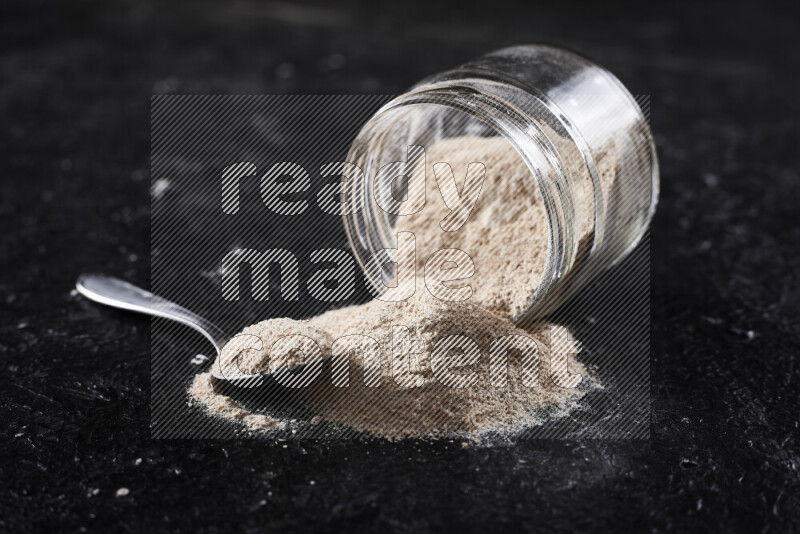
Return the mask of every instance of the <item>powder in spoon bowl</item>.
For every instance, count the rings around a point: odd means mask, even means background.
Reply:
[[[216,364],[224,376],[273,372],[287,368],[291,368],[324,356],[332,344],[329,334],[305,320],[294,320],[286,318],[277,318],[263,321],[247,327],[231,339],[223,348]]]

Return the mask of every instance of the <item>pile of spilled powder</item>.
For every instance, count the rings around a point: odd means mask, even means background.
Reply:
[[[328,312],[308,320],[270,319],[247,328],[227,345],[214,365],[237,374],[271,371],[299,363],[305,353],[323,357],[334,354],[331,374],[318,378],[310,387],[292,391],[323,420],[388,439],[443,433],[479,435],[485,432],[520,429],[539,423],[544,408],[568,409],[585,393],[585,388],[562,388],[553,382],[564,383],[568,373],[586,376],[586,370],[574,357],[574,347],[560,347],[560,353],[568,354],[566,368],[549,369],[551,324],[539,323],[521,331],[510,319],[525,305],[541,278],[548,247],[548,231],[544,207],[532,175],[515,150],[502,138],[454,138],[436,143],[427,152],[427,165],[447,160],[456,176],[465,176],[468,162],[484,162],[486,173],[482,193],[467,222],[456,232],[443,232],[438,223],[450,212],[436,189],[427,195],[425,208],[414,216],[401,218],[394,229],[415,233],[418,274],[433,251],[456,247],[467,252],[475,263],[475,276],[470,282],[474,295],[467,301],[445,302],[431,295],[421,279],[416,280],[416,293],[403,302],[377,300]],[[243,422],[250,428],[266,430],[285,428],[286,421],[251,412],[222,393],[209,373],[197,375],[189,393],[213,415]],[[537,342],[540,367],[524,356],[532,351],[507,350],[501,387],[494,381],[496,369],[490,362],[491,343],[504,336],[524,336]],[[475,342],[448,348],[438,342],[458,334]],[[442,374],[443,362],[449,362],[449,373]],[[293,345],[279,341],[292,335]]]
[[[319,380],[308,394],[307,403],[329,420],[345,424],[353,429],[383,436],[396,437],[449,431],[475,433],[492,429],[518,427],[535,422],[535,411],[545,406],[565,405],[577,391],[559,387],[548,378],[546,364],[537,381],[535,366],[525,359],[521,350],[508,350],[505,387],[496,387],[491,380],[490,347],[496,339],[511,335],[525,336],[538,342],[540,362],[549,362],[549,325],[542,325],[532,332],[521,330],[508,321],[472,302],[442,302],[423,290],[406,301],[397,303],[376,300],[363,305],[331,311],[313,319],[313,324],[331,333],[334,338],[355,334],[368,334],[384,349],[379,387],[370,387],[368,371],[372,362],[363,358],[363,351],[351,352],[348,387],[334,387],[330,381]],[[409,335],[421,342],[418,353],[402,350],[393,354],[393,328],[396,337],[398,325],[409,327]],[[474,340],[476,347],[468,345],[433,358],[432,354],[438,342],[459,335]],[[453,358],[465,367],[453,367],[452,377],[435,376],[435,362]],[[583,366],[570,357],[567,372],[586,374]],[[560,347],[568,353],[575,352],[567,347]]]

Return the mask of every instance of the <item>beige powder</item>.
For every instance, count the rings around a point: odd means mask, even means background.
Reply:
[[[249,326],[230,340],[223,349],[217,363],[223,375],[227,377],[242,374],[252,374],[277,371],[286,368],[291,368],[323,356],[320,347],[330,347],[332,341],[328,333],[313,325],[308,320],[300,321],[284,318],[268,320]]]
[[[416,239],[416,260],[419,272],[431,254],[441,249],[456,248],[465,251],[475,263],[475,274],[471,283],[474,293],[471,300],[504,317],[511,317],[522,309],[542,277],[548,246],[548,234],[546,213],[534,179],[521,157],[503,137],[457,137],[438,142],[426,151],[428,184],[425,207],[419,213],[398,218],[394,230],[412,232]],[[432,166],[437,162],[448,162],[462,192],[468,167],[471,162],[482,162],[486,170],[480,197],[466,223],[456,231],[446,232],[441,229],[440,222],[450,212],[436,186]]]
[[[518,427],[536,422],[536,410],[545,406],[562,406],[581,394],[577,391],[558,387],[547,376],[549,356],[549,324],[542,324],[531,332],[520,330],[509,321],[472,302],[451,303],[439,301],[422,288],[408,301],[397,303],[376,300],[366,304],[328,312],[311,320],[314,324],[328,331],[335,338],[356,334],[370,336],[382,347],[381,381],[378,387],[365,386],[365,362],[362,351],[353,351],[349,354],[350,372],[348,387],[334,387],[330,381],[320,380],[308,394],[307,402],[328,420],[344,424],[356,430],[392,437],[452,431],[475,433],[493,429]],[[479,361],[454,371],[455,376],[470,374],[475,382],[462,388],[444,385],[434,375],[432,367],[432,351],[437,342],[450,335],[462,335],[474,340],[480,350]],[[523,375],[536,368],[533,361],[524,362],[520,351],[509,351],[507,363],[508,373],[506,387],[495,387],[490,378],[490,346],[494,340],[507,335],[525,336],[537,341],[542,370],[537,385],[530,387],[522,383]],[[418,354],[392,354],[393,338],[392,327],[407,326],[412,337],[420,340],[425,348]],[[585,375],[585,369],[570,356],[569,371]],[[457,359],[464,352],[454,351],[449,356]],[[403,387],[418,382],[419,387]]]
[[[475,293],[465,302],[444,302],[430,295],[422,279],[417,279],[415,296],[403,302],[372,301],[366,304],[331,311],[307,321],[271,319],[247,328],[224,349],[218,363],[243,372],[259,372],[293,365],[304,347],[300,344],[274,355],[275,361],[270,362],[269,349],[282,336],[298,334],[316,342],[322,355],[331,355],[334,340],[351,335],[369,336],[380,348],[380,368],[376,371],[372,359],[363,357],[363,337],[338,344],[336,353],[349,355],[348,387],[337,387],[326,374],[310,388],[299,392],[305,402],[327,420],[357,430],[391,438],[445,432],[479,433],[536,424],[543,407],[564,407],[581,397],[586,388],[560,388],[549,377],[549,335],[553,325],[541,323],[520,331],[509,319],[522,309],[541,278],[548,247],[548,231],[543,203],[529,170],[514,149],[503,138],[456,138],[439,142],[427,151],[427,165],[447,160],[462,191],[468,163],[481,161],[487,168],[482,193],[468,220],[457,232],[444,232],[438,224],[449,212],[436,187],[429,187],[425,207],[420,213],[399,219],[394,230],[415,233],[417,273],[421,277],[427,257],[442,248],[458,248],[467,252],[475,264],[475,276],[468,281]],[[541,363],[539,380],[533,387],[523,384],[523,377],[531,378],[531,361],[523,361],[519,351],[508,352],[508,380],[505,387],[495,387],[490,378],[489,350],[493,340],[506,335],[527,336],[536,339]],[[436,343],[449,335],[464,335],[474,340],[481,352],[473,361],[455,351],[448,357],[470,364],[452,373],[475,381],[462,388],[443,386],[434,374],[432,352]],[[256,421],[249,419],[252,414],[215,390],[209,373],[196,378],[191,393],[215,415],[244,422],[252,428],[268,429],[282,422],[262,416]],[[408,326],[411,353],[393,354],[393,326]],[[567,369],[561,371],[585,375],[587,370],[570,355]],[[254,345],[246,336],[256,336],[263,343]],[[590,229],[584,229],[584,244],[590,237]],[[333,373],[341,381],[343,367]]]
[[[198,401],[211,415],[233,421],[241,422],[251,429],[264,431],[286,429],[286,422],[277,419],[266,415],[252,413],[228,397],[220,393],[214,384],[214,379],[210,373],[197,374],[193,381],[190,390],[192,397]]]

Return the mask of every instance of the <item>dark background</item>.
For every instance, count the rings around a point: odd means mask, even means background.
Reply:
[[[291,530],[403,531],[512,529],[785,531],[800,528],[800,425],[799,228],[799,162],[797,20],[791,11],[761,3],[665,4],[564,3],[415,5],[258,3],[238,0],[223,3],[89,2],[5,2],[0,16],[2,140],[0,367],[0,530]],[[149,321],[92,305],[70,292],[78,273],[104,271],[147,286],[149,278],[149,104],[152,93],[261,93],[282,92],[397,93],[423,77],[505,44],[546,41],[577,49],[615,72],[634,94],[652,94],[651,118],[662,166],[661,202],[652,226],[652,438],[648,441],[528,441],[490,448],[464,448],[448,441],[391,443],[149,440]],[[130,488],[129,496],[114,497],[119,487]]]

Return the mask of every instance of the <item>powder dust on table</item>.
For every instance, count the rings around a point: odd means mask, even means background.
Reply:
[[[539,424],[544,408],[567,408],[584,394],[590,381],[585,379],[581,388],[560,388],[549,378],[550,336],[553,325],[541,322],[522,330],[510,321],[528,302],[543,273],[549,238],[545,210],[532,174],[515,150],[501,137],[444,139],[429,148],[426,155],[427,175],[434,177],[433,164],[448,161],[462,190],[469,162],[482,162],[486,170],[482,192],[469,218],[457,232],[444,232],[439,223],[450,211],[429,181],[425,209],[412,216],[398,218],[394,230],[415,233],[417,276],[423,271],[426,259],[437,250],[454,247],[465,251],[475,263],[475,276],[468,281],[474,294],[467,301],[447,302],[431,296],[422,279],[416,279],[416,291],[410,299],[398,302],[373,301],[328,312],[308,320],[270,319],[247,328],[226,347],[214,365],[237,371],[233,374],[270,371],[297,363],[300,356],[310,352],[278,344],[271,362],[270,349],[283,336],[299,335],[316,343],[299,348],[319,350],[315,356],[328,356],[335,352],[332,376],[322,376],[308,388],[291,391],[325,420],[389,439],[451,432],[472,435]],[[218,391],[209,373],[197,376],[189,393],[214,415],[247,424],[250,428],[266,430],[281,428],[282,420],[253,414]],[[506,384],[497,388],[491,380],[490,348],[494,340],[511,334],[536,339],[540,364],[538,382],[529,359],[524,361],[519,350],[508,351]],[[480,351],[467,353],[457,350],[432,355],[438,341],[451,335],[463,335],[473,339]],[[437,375],[437,362],[441,365],[442,355],[463,365],[448,375],[462,387],[443,386]],[[558,373],[577,373],[587,378],[587,370],[574,357],[574,347],[560,347],[568,357],[568,365]],[[614,180],[613,157],[602,155],[597,166],[603,181]],[[591,228],[583,228],[581,244],[590,241]],[[341,366],[346,356],[350,367]],[[578,204],[593,202],[585,197]]]

